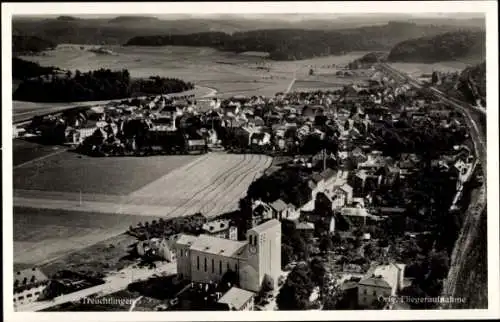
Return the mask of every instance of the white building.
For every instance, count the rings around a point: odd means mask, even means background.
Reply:
[[[271,288],[276,288],[281,271],[281,224],[277,219],[272,219],[247,231],[247,241],[236,241],[210,236],[205,234],[198,236],[181,235],[175,245],[177,253],[177,266],[179,277],[196,282],[218,282],[228,270],[238,273],[241,288],[253,292],[258,292],[264,283]]]
[[[36,268],[30,268],[14,272],[14,307],[31,303],[35,301],[40,297],[47,286],[49,281],[47,277],[40,269]]]

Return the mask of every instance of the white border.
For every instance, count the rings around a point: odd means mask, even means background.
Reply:
[[[160,321],[229,320],[241,321],[248,320],[338,320],[368,319],[377,320],[392,319],[396,320],[405,319],[474,319],[499,317],[499,263],[498,172],[498,64],[498,22],[496,1],[412,1],[408,2],[378,1],[352,1],[344,2],[259,2],[165,3],[2,3],[2,92],[7,95],[2,96],[3,180],[3,210],[4,315],[5,321],[112,321],[136,321],[140,320]],[[158,15],[158,13],[207,14],[241,14],[326,13],[349,14],[372,13],[431,13],[435,14],[450,13],[482,13],[486,14],[487,38],[487,95],[488,117],[487,125],[488,193],[488,288],[489,310],[438,310],[416,311],[344,311],[250,312],[194,312],[130,313],[126,312],[114,313],[47,313],[37,312],[29,313],[13,312],[12,298],[13,264],[12,199],[12,109],[11,51],[11,18],[13,14],[50,15],[70,14],[79,15],[87,14],[92,15],[106,14],[110,15],[131,14],[138,15],[143,14]]]

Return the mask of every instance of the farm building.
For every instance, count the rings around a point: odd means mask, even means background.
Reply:
[[[33,267],[15,272],[14,277],[14,306],[26,304],[36,301],[42,294],[46,288],[49,282],[49,280],[45,274],[38,268]]]

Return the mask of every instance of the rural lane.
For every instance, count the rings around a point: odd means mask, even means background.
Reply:
[[[31,312],[45,310],[55,306],[71,302],[78,302],[82,299],[94,295],[101,297],[111,294],[124,289],[131,283],[147,279],[155,275],[162,275],[160,274],[171,275],[177,273],[176,262],[161,265],[154,269],[128,267],[109,276],[105,277],[105,284],[99,285],[57,297],[50,301],[43,301],[35,302],[20,306],[14,309],[18,312]]]

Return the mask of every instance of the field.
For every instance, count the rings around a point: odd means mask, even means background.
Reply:
[[[163,47],[108,46],[119,55],[100,55],[81,49],[79,45],[62,45],[55,49],[39,56],[27,56],[22,58],[28,60],[35,61],[45,66],[56,66],[64,69],[86,71],[100,68],[121,69],[128,69],[133,77],[147,77],[155,75],[180,78],[195,83],[196,85],[216,89],[221,97],[236,95],[262,95],[269,96],[286,89],[297,69],[303,69],[306,76],[309,66],[320,69],[323,64],[345,64],[363,55],[363,52],[339,56],[332,56],[296,61],[274,61],[267,59],[263,53],[254,53],[250,52],[239,54],[219,51],[209,48],[167,46]]]
[[[245,195],[248,185],[271,165],[272,158],[261,155],[236,155],[217,153],[203,155],[191,161],[178,156],[167,156],[148,158],[90,158],[86,160],[68,152],[64,152],[29,164],[14,171],[15,188],[14,193],[14,257],[16,263],[41,263],[123,233],[131,225],[153,219],[189,215],[200,212],[208,217],[236,210],[240,198]],[[22,178],[26,175],[31,176],[29,181]],[[78,194],[78,188],[84,192]],[[19,182],[23,182],[21,190]]]
[[[430,64],[422,63],[390,63],[390,65],[396,69],[406,73],[414,77],[418,77],[424,74],[430,74],[434,71],[447,72],[459,72],[468,67],[470,65],[466,63],[458,61],[451,61],[449,62],[442,62]]]
[[[141,158],[137,157],[94,158],[70,152],[61,152],[61,153],[15,168],[13,177],[14,189],[21,189],[70,192],[74,192],[121,195],[130,193],[159,177],[195,159],[199,156],[157,156]],[[14,153],[14,159],[16,159],[18,153]]]
[[[111,238],[124,232],[129,226],[150,218],[127,215],[118,215],[72,211],[15,207],[13,215],[14,229],[14,263],[39,264],[48,263],[59,257]],[[98,256],[113,256],[109,251],[103,252],[109,244],[114,244],[115,251],[119,251],[119,258],[127,254],[121,245],[127,247],[131,242],[131,237],[126,236],[112,242],[108,241],[103,245],[94,246],[94,250],[84,254],[74,253],[62,266],[58,265],[59,269],[65,268],[85,269],[85,261],[98,261],[111,266],[115,264],[108,258],[101,258]],[[57,271],[49,267],[48,274]],[[75,256],[80,258],[75,261]],[[86,259],[80,257],[87,257]]]

